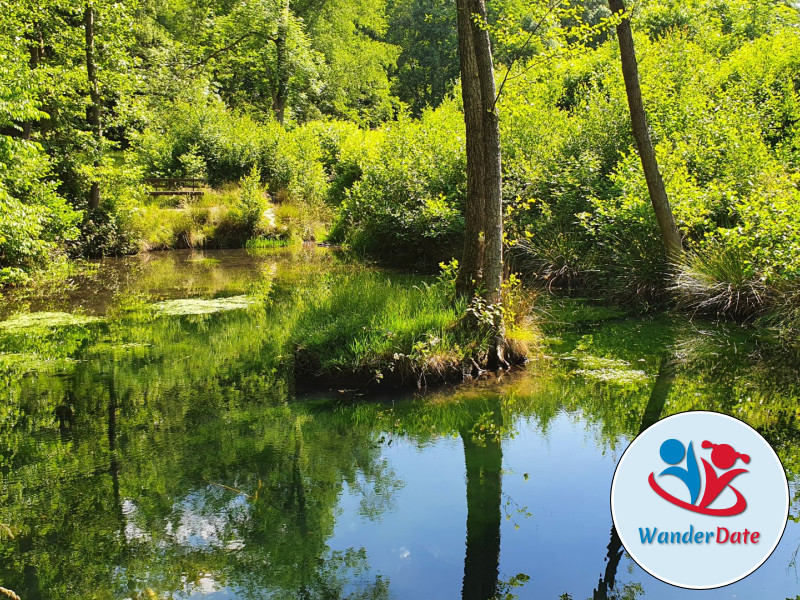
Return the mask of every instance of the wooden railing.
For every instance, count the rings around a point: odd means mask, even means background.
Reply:
[[[201,179],[191,178],[145,178],[143,181],[153,189],[149,192],[151,196],[189,196],[190,198],[201,197],[204,193],[202,189],[205,185],[205,181]]]

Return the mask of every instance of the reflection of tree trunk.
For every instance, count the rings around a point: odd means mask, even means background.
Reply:
[[[21,595],[26,600],[41,600],[41,592],[37,566],[29,563],[24,565],[24,590]],[[25,561],[29,560],[27,554],[33,552],[33,541],[29,532],[20,538],[19,547]]]
[[[124,525],[124,518],[121,501],[119,475],[120,468],[119,463],[119,459],[116,444],[118,398],[116,386],[116,373],[113,369],[109,385],[108,424],[108,436],[110,459],[110,473],[112,480],[113,497],[120,521]]]
[[[641,433],[659,420],[674,380],[674,365],[670,357],[666,355],[661,360],[657,377],[651,392],[651,395],[642,416],[639,431]],[[623,553],[622,543],[614,526],[612,524],[610,541],[607,547],[608,551],[606,557],[607,562],[603,578],[599,580],[598,586],[593,593],[593,600],[608,600],[608,591],[614,589],[617,570]]]
[[[466,466],[467,508],[467,526],[466,549],[462,595],[463,600],[487,600],[495,595],[499,571],[501,508],[501,482],[502,450],[500,440],[487,439],[484,445],[477,444],[469,431],[462,431]]]
[[[290,504],[296,503],[297,528],[302,544],[301,585],[297,596],[302,600],[312,597],[307,582],[307,578],[310,574],[307,562],[307,538],[309,534],[305,492],[300,464],[301,454],[301,427],[295,426],[295,449],[292,468],[292,491],[290,497]]]
[[[67,393],[66,397],[62,403],[55,408],[55,414],[59,423],[59,433],[62,441],[66,441],[71,434],[74,424],[74,413],[75,397],[71,388]]]
[[[639,433],[653,425],[660,417],[667,398],[673,383],[675,374],[673,362],[669,356],[664,356],[661,361],[655,383],[651,391],[651,395],[642,417]]]

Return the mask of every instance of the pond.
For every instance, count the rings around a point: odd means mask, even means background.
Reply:
[[[0,333],[0,524],[0,585],[15,590],[23,599],[284,598],[539,598],[556,600],[598,598],[798,598],[800,587],[796,558],[800,540],[800,442],[797,362],[777,343],[744,330],[664,316],[636,318],[583,302],[547,300],[539,308],[544,334],[542,357],[508,375],[419,395],[391,393],[369,398],[340,389],[298,394],[285,343],[304,290],[328,285],[358,267],[328,249],[306,248],[265,252],[177,252],[107,261],[73,288],[34,298],[12,298],[4,305]],[[777,550],[759,570],[740,582],[718,590],[691,592],[671,587],[645,573],[623,553],[612,531],[608,490],[617,459],[640,429],[670,413],[701,408],[733,414],[754,426],[776,447],[791,481],[791,519]]]

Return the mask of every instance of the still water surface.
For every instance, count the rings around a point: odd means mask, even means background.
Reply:
[[[354,267],[327,250],[307,249],[256,254],[242,252],[172,253],[103,262],[94,277],[47,297],[9,299],[0,328],[0,522],[9,526],[15,538],[0,533],[0,585],[16,590],[24,599],[281,598],[539,598],[556,600],[598,598],[800,598],[800,573],[797,569],[800,448],[797,363],[778,345],[743,331],[665,317],[638,319],[572,301],[543,308],[544,357],[502,380],[435,391],[422,396],[388,395],[370,400],[335,390],[297,397],[285,343],[299,291],[331,286]],[[768,438],[784,461],[792,486],[792,519],[777,550],[762,568],[741,582],[718,590],[691,592],[663,584],[642,571],[614,544],[608,498],[616,460],[639,430],[659,417],[693,408],[717,410],[743,418]]]

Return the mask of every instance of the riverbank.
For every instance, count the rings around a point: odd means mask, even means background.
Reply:
[[[275,249],[170,251],[95,262],[70,285],[48,290],[24,288],[10,293],[2,315],[9,325],[31,313],[85,315],[124,327],[148,322],[168,312],[191,319],[236,308],[264,312],[264,325],[259,334],[271,339],[275,370],[292,372],[295,384],[306,389],[339,388],[363,391],[391,387],[419,388],[479,377],[486,360],[491,337],[489,329],[477,326],[475,316],[480,307],[455,298],[453,269],[446,270],[439,278],[396,271],[385,271],[365,264],[340,251],[309,244]],[[510,356],[518,363],[537,353],[541,335],[532,312],[534,295],[516,285],[508,291],[507,336]],[[46,319],[38,323],[47,330]]]

